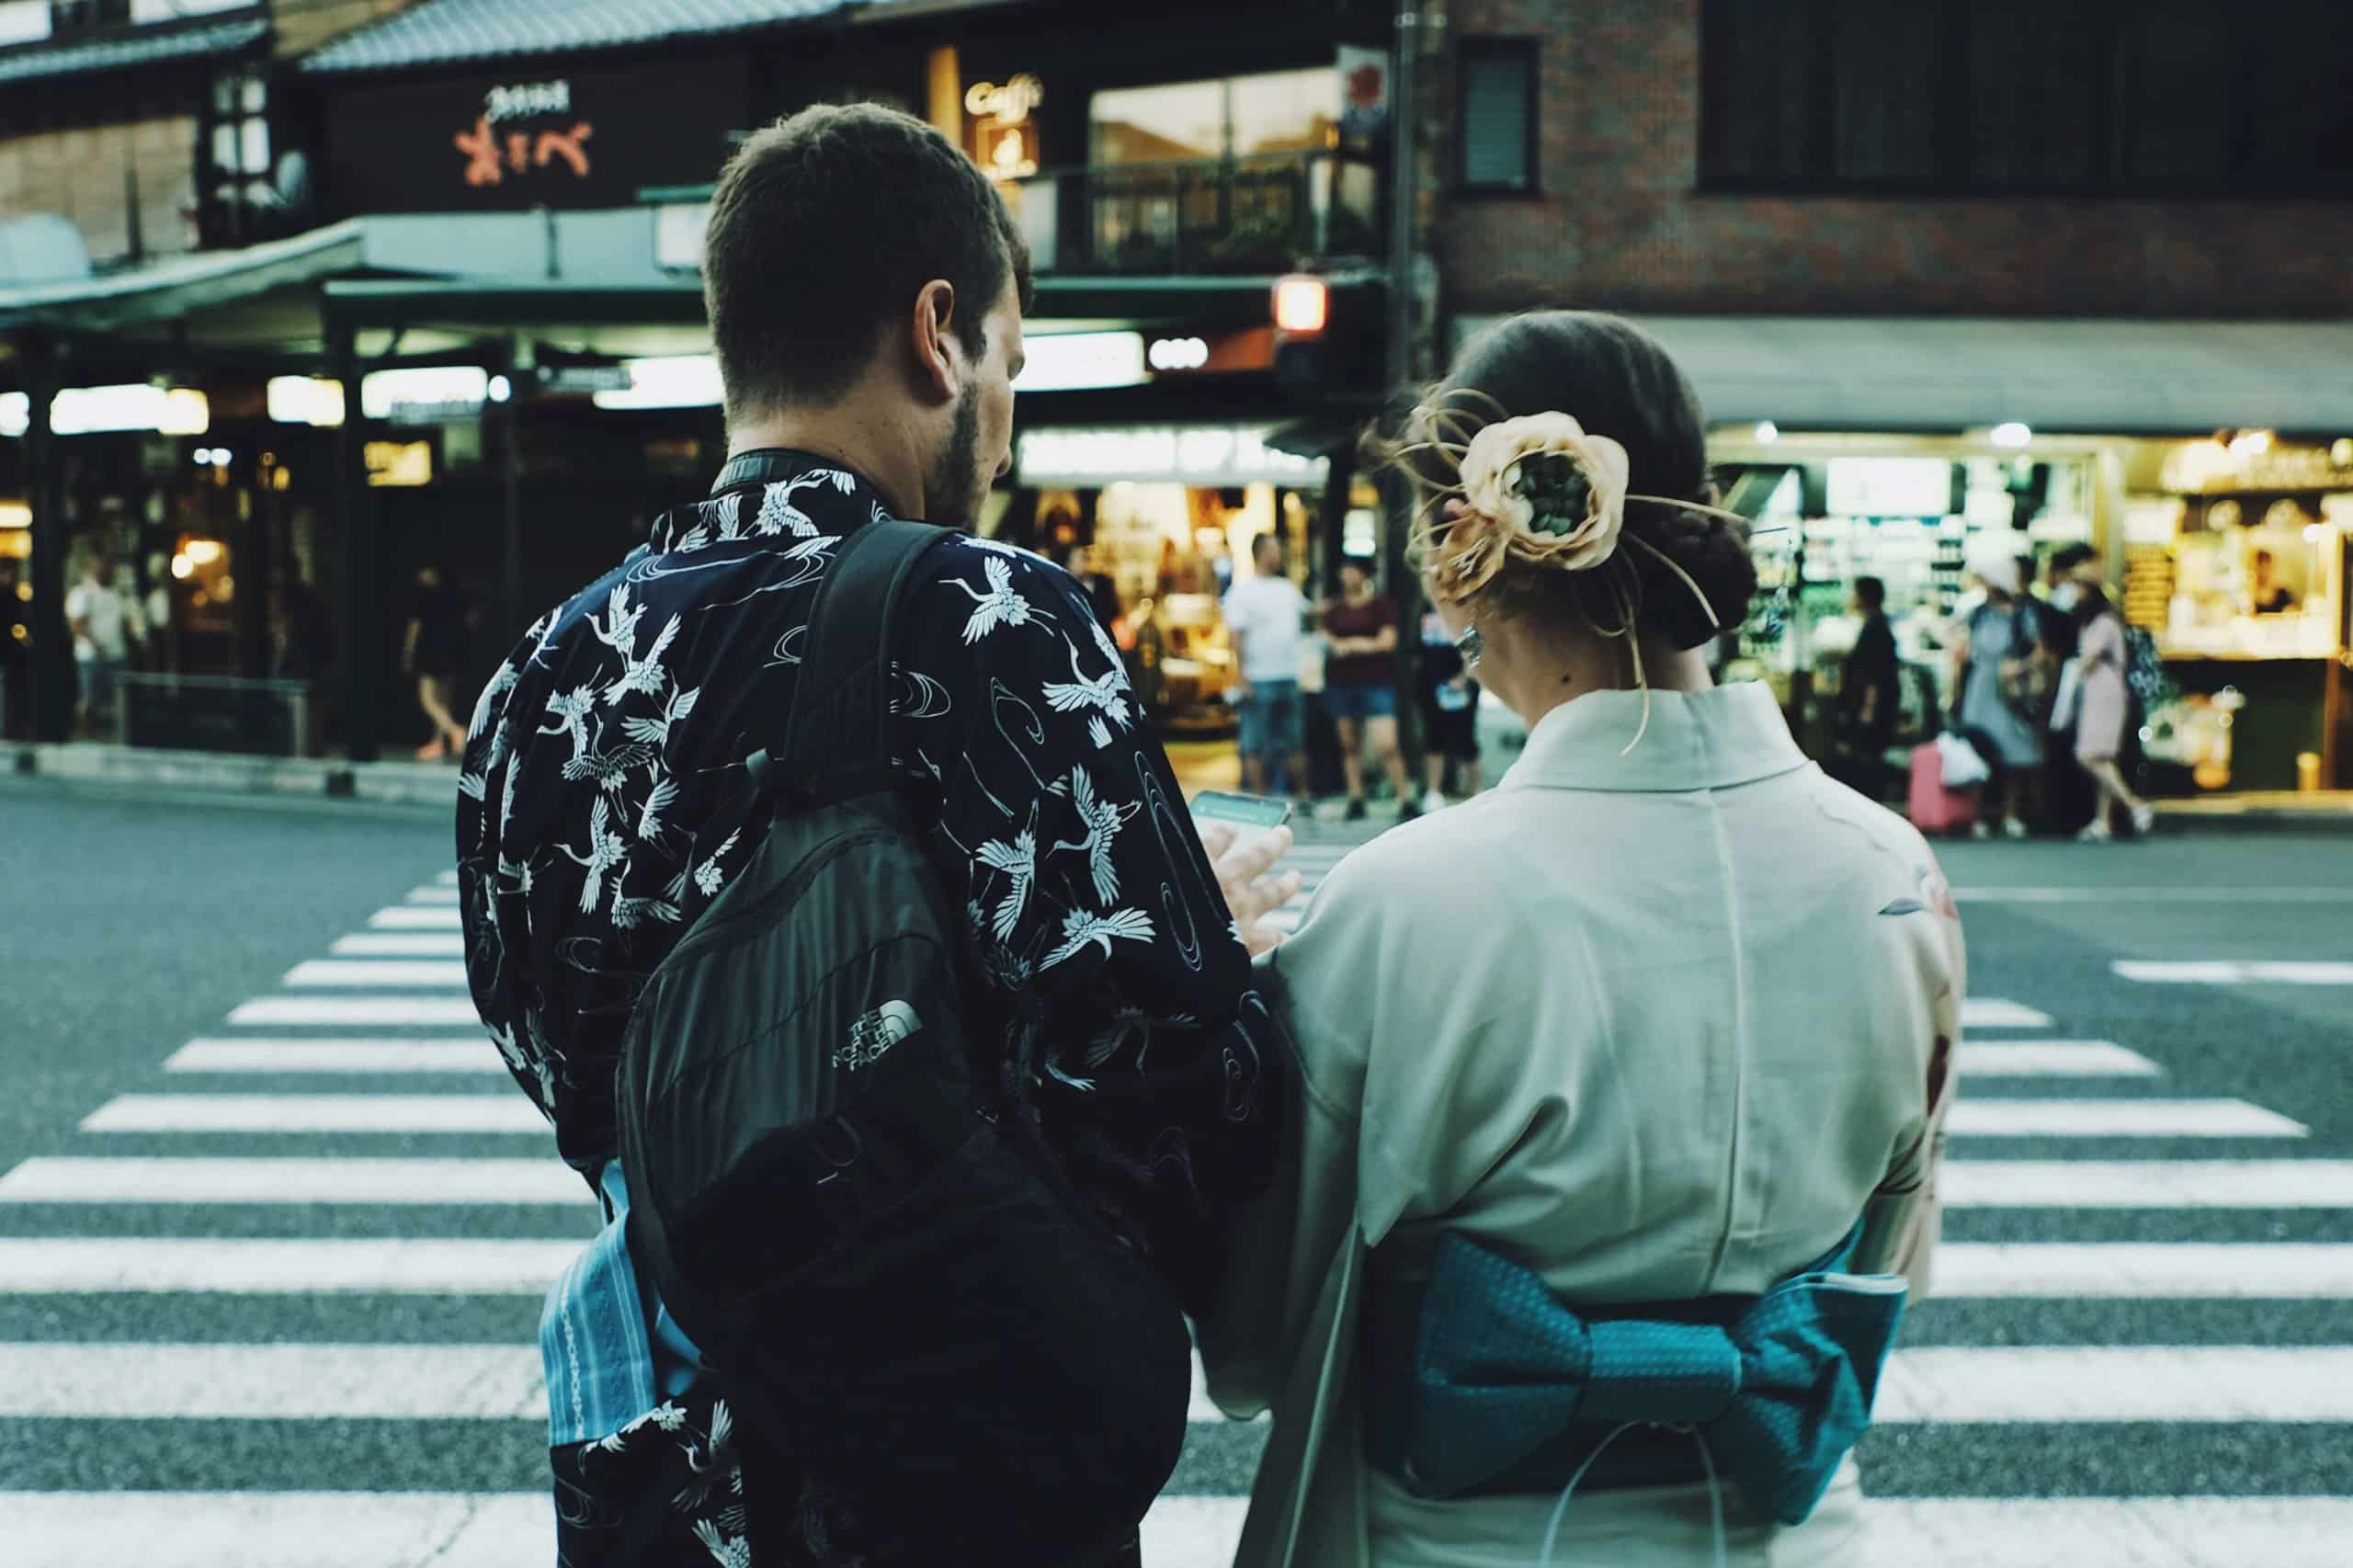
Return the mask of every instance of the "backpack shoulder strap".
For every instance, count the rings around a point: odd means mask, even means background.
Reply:
[[[891,735],[892,665],[898,607],[920,559],[952,531],[937,526],[893,519],[869,523],[847,535],[816,597],[780,754],[756,754],[750,767],[756,781],[810,805],[835,802],[889,788],[892,782]]]

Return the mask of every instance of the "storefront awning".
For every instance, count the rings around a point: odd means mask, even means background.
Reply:
[[[2250,426],[2334,434],[2353,433],[2353,321],[2307,322],[1661,316],[1637,317],[1665,344],[1694,381],[1711,421],[1773,421],[1784,429],[1954,431],[2019,420],[2038,430],[2183,435]]]
[[[75,334],[97,334],[145,324],[183,322],[190,314],[357,268],[364,258],[364,227],[361,220],[347,221],[289,238],[233,250],[199,253],[163,260],[148,267],[99,278],[78,278],[0,290],[0,330],[40,326]]]

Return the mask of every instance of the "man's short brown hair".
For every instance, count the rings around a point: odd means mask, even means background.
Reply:
[[[712,203],[704,266],[707,309],[732,417],[839,398],[853,385],[888,324],[902,318],[925,283],[945,278],[957,291],[952,326],[970,352],[986,351],[984,318],[1011,279],[1025,312],[1032,298],[1028,248],[990,179],[938,130],[908,115],[875,104],[812,107],[766,128],[747,139],[722,171]]]

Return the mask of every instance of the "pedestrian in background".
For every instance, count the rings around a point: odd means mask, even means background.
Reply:
[[[1855,642],[1842,662],[1836,716],[1836,754],[1824,770],[1875,801],[1884,793],[1890,778],[1885,754],[1893,744],[1901,714],[1902,662],[1885,609],[1886,589],[1883,580],[1867,574],[1855,579],[1849,605],[1861,622]]]
[[[1285,550],[1279,536],[1269,531],[1255,540],[1252,555],[1255,574],[1228,592],[1222,611],[1233,643],[1240,681],[1236,690],[1240,751],[1246,788],[1256,793],[1308,792],[1300,671],[1308,607],[1304,595],[1285,573]]]
[[[1420,692],[1424,724],[1426,790],[1420,808],[1426,812],[1442,810],[1449,803],[1446,791],[1448,766],[1453,764],[1455,794],[1462,800],[1477,796],[1483,786],[1477,722],[1482,687],[1472,676],[1436,609],[1424,615],[1420,670]]]
[[[1742,525],[1715,513],[1698,399],[1656,341],[1618,318],[1553,312],[1509,318],[1472,338],[1397,446],[1420,498],[1417,546],[1430,594],[1498,697],[1530,726],[1525,753],[1497,790],[1360,848],[1334,870],[1295,936],[1261,965],[1287,998],[1302,1074],[1269,1197],[1243,1212],[1221,1302],[1199,1334],[1211,1396],[1233,1415],[1274,1414],[1236,1561],[1240,1568],[1860,1568],[1871,1562],[1853,1442],[1895,1332],[1897,1304],[1936,1241],[1936,1154],[1962,987],[1961,932],[1948,888],[1917,832],[1825,779],[1799,750],[1768,687],[1713,684],[1700,649],[1745,617],[1757,581]],[[1734,1399],[1757,1401],[1737,1449],[1711,1426]]]
[[[117,585],[110,549],[99,543],[85,555],[82,579],[68,592],[64,609],[74,640],[78,678],[77,732],[84,738],[91,738],[99,723],[114,710],[119,678],[129,658],[135,613],[131,599]]]
[[[1341,565],[1341,597],[1325,605],[1321,618],[1328,646],[1324,699],[1337,728],[1347,794],[1347,820],[1364,820],[1368,814],[1364,754],[1368,746],[1387,777],[1398,802],[1401,822],[1419,815],[1400,749],[1396,719],[1395,658],[1398,646],[1398,615],[1393,601],[1375,594],[1370,567],[1353,557]]]
[[[2102,588],[2096,585],[2069,584],[2075,589],[2071,615],[2077,632],[2078,710],[2075,726],[2075,756],[2100,791],[2095,816],[2077,836],[2086,841],[2103,842],[2113,838],[2110,817],[2114,809],[2125,812],[2137,835],[2147,835],[2154,823],[2154,810],[2130,789],[2120,769],[2131,705],[2126,676],[2127,646],[2124,624]]]
[[[29,662],[29,631],[24,600],[19,592],[18,566],[15,557],[0,557],[0,739],[12,738],[26,722],[27,676]]]
[[[1957,699],[1956,726],[1992,767],[1973,835],[1990,837],[1990,819],[1998,813],[2006,837],[2023,840],[2029,834],[2027,820],[2040,793],[2038,774],[2044,761],[2043,716],[2036,710],[2037,693],[2050,689],[2037,679],[2036,665],[2046,657],[2037,633],[2037,619],[2021,602],[2023,579],[2015,558],[2002,555],[1983,558],[1973,569],[1985,597],[1969,615],[1953,649]]]
[[[2055,549],[2045,562],[2042,576],[2042,637],[2059,670],[2044,769],[2045,808],[2052,826],[2059,832],[2075,832],[2090,822],[2099,808],[2097,787],[2076,760],[2076,722],[2080,708],[2080,668],[2076,664],[2078,632],[2072,614],[2082,574],[2088,571],[2097,582],[2097,554],[2089,544],[2073,543]]]
[[[462,597],[437,566],[428,564],[416,569],[409,618],[403,640],[402,672],[415,678],[419,708],[433,727],[433,737],[415,753],[420,760],[458,760],[465,748],[467,734],[451,711],[451,690],[465,656],[466,612]]]

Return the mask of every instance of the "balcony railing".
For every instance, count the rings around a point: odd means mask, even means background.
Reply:
[[[1217,160],[1153,162],[1046,171],[1017,182],[1007,192],[1039,273],[1132,276],[1283,271],[1312,258],[1376,256],[1382,229],[1383,179],[1373,161],[1330,152],[1254,155]]]

